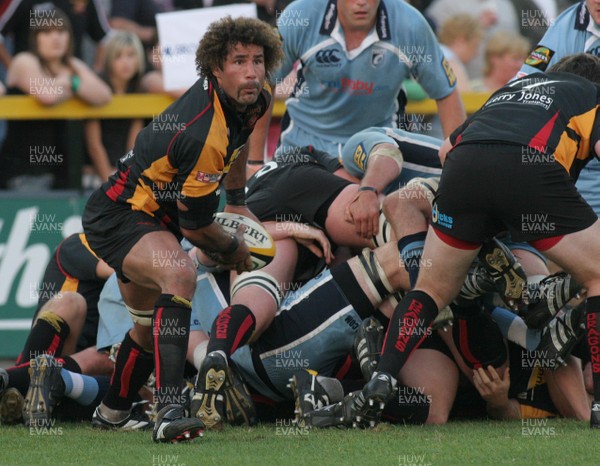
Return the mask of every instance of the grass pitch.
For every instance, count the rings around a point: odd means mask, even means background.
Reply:
[[[307,430],[290,426],[288,421],[250,428],[227,428],[221,433],[206,432],[204,437],[185,444],[153,444],[149,432],[110,432],[94,430],[86,424],[58,424],[38,431],[21,426],[0,426],[0,465],[220,465],[336,465],[384,466],[421,465],[437,466],[470,464],[477,465],[562,465],[592,465],[600,463],[598,449],[600,431],[591,430],[587,423],[553,419],[504,422],[483,421],[469,422],[452,422],[446,426],[401,427],[382,424],[372,430]]]

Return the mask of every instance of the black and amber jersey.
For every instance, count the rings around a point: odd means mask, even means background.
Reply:
[[[224,93],[217,85],[216,81],[212,78],[201,78],[181,97],[173,103],[139,133],[132,151],[121,158],[117,166],[117,172],[102,186],[106,195],[115,202],[129,204],[133,210],[142,211],[158,219],[173,232],[179,232],[179,228],[196,229],[209,224],[218,204],[217,191],[221,180],[226,175],[252,131],[257,120],[265,113],[271,100],[270,88],[266,85],[256,103],[250,106],[242,113],[235,110]],[[177,208],[177,201],[181,201],[191,213],[180,219]]]
[[[523,154],[534,158],[542,154],[552,155],[554,160],[563,166],[574,180],[576,179],[582,167],[594,156],[592,139],[600,135],[600,121],[596,118],[600,102],[600,87],[581,77],[569,73],[550,72],[546,73],[536,73],[514,81],[495,92],[480,109],[470,117],[449,138],[453,145],[472,143],[499,143],[519,145],[525,148]]]

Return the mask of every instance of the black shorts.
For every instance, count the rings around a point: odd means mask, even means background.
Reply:
[[[307,223],[324,229],[328,208],[337,196],[350,182],[330,173],[324,167],[314,164],[285,164],[263,174],[250,185],[247,195],[248,208],[262,221],[287,221],[301,223]]]
[[[132,210],[129,205],[118,204],[109,199],[102,190],[96,190],[90,197],[84,210],[82,218],[83,227],[90,246],[97,255],[115,270],[119,279],[126,283],[130,280],[123,275],[122,266],[123,260],[135,244],[146,234],[156,231],[170,231],[157,219],[143,212]]]
[[[437,230],[453,238],[472,243],[481,243],[502,231],[510,231],[513,241],[526,242],[564,235],[588,228],[597,220],[596,214],[580,195],[566,170],[550,156],[541,154],[534,158],[525,147],[500,144],[464,144],[458,146],[448,154],[432,211],[432,226]]]

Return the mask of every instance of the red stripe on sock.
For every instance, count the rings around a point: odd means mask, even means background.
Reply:
[[[139,350],[132,348],[130,352],[122,373],[121,380],[121,385],[119,393],[119,397],[127,398],[129,395],[129,384],[136,360],[139,355]]]
[[[338,371],[335,376],[338,380],[341,380],[345,378],[349,371],[352,363],[352,359],[350,355],[348,355],[344,363],[340,369]]]
[[[246,334],[254,322],[253,315],[246,317],[239,329],[231,349],[231,355],[235,352],[239,345],[242,339]]]
[[[52,342],[47,351],[47,354],[54,355],[56,354],[56,351],[61,342],[61,339],[59,335],[55,335],[53,338]]]
[[[464,319],[459,319],[460,331],[460,335],[459,342],[462,356],[476,369],[482,367],[481,363],[471,352],[468,343],[467,323]]]
[[[161,377],[160,354],[159,342],[160,328],[160,323],[162,319],[162,313],[165,307],[160,307],[156,309],[153,325],[154,351],[155,375],[155,388],[158,389],[161,387]]]

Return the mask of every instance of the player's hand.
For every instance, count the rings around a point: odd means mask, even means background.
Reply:
[[[328,265],[334,258],[331,249],[331,245],[328,239],[322,230],[308,225],[291,222],[287,222],[285,226],[290,228],[289,232],[291,237],[295,239],[298,243],[304,246],[319,258],[323,257]]]
[[[212,260],[217,263],[220,269],[225,270],[234,270],[239,273],[253,270],[253,265],[249,249],[244,239],[243,234],[246,228],[243,224],[239,226],[234,235],[238,242],[238,246],[232,253],[227,254],[203,251]]]
[[[355,230],[361,237],[369,239],[378,234],[379,230],[379,213],[380,207],[379,198],[376,192],[372,191],[359,191],[351,202],[346,206],[345,213],[345,220],[355,225]]]
[[[474,369],[473,374],[473,382],[475,387],[484,400],[488,403],[497,406],[503,405],[504,403],[508,402],[508,396],[510,381],[509,368],[506,368],[503,377],[501,378],[493,366],[489,365],[487,371],[482,368]]]

